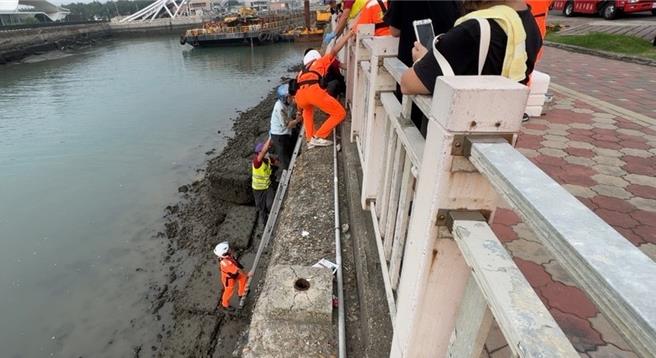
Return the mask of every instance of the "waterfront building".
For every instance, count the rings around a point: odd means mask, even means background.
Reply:
[[[188,12],[189,16],[202,16],[205,14],[210,14],[212,11],[215,3],[211,0],[189,0],[187,3]]]
[[[59,21],[63,19],[71,12],[67,9],[56,5],[44,0],[0,0],[0,26],[24,24],[35,23]]]
[[[265,0],[246,0],[244,3],[245,6],[255,9],[257,12],[268,11],[269,9],[269,1]]]

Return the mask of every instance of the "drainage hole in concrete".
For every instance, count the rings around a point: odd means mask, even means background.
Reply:
[[[310,284],[307,280],[303,278],[300,278],[296,280],[294,284],[294,288],[298,291],[305,291],[309,289],[310,288]]]

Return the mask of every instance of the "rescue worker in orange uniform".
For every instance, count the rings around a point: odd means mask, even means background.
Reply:
[[[238,294],[240,298],[244,296],[246,292],[246,286],[248,279],[252,275],[243,270],[243,267],[234,256],[233,251],[229,248],[229,243],[227,241],[219,243],[215,248],[214,252],[219,261],[219,267],[221,282],[224,288],[221,300],[221,309],[225,312],[231,313],[236,310],[230,306],[230,300],[234,294],[235,286],[238,285]]]
[[[374,32],[374,36],[390,36],[391,34],[390,26],[383,21],[383,17],[387,9],[387,0],[368,0],[365,6],[360,12],[359,16],[352,31],[355,33],[360,25],[365,24],[374,24],[375,31]]]
[[[528,0],[526,1],[530,8],[532,14],[535,19],[539,29],[543,42],[546,35],[547,17],[552,0]],[[536,61],[536,65],[540,59],[542,55],[544,47],[542,47],[538,53]]]
[[[349,32],[340,38],[330,50],[323,56],[316,50],[311,50],[306,53],[303,59],[304,68],[298,75],[296,79],[298,88],[295,97],[298,110],[302,113],[306,139],[310,148],[317,146],[328,146],[332,144],[332,141],[326,139],[334,128],[345,119],[346,112],[343,106],[325,90],[324,78],[336,55],[347,42],[353,33]],[[330,116],[315,133],[313,112],[316,107]]]

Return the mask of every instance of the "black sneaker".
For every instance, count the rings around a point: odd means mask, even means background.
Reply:
[[[225,307],[221,306],[220,309],[223,313],[231,315],[235,315],[237,311],[235,308],[231,307]]]
[[[522,120],[522,122],[527,122],[530,118],[528,114],[526,113],[524,113]]]

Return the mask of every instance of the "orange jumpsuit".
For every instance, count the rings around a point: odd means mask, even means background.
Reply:
[[[238,282],[238,294],[241,298],[245,293],[247,280],[247,276],[239,272],[243,267],[240,263],[231,256],[229,255],[219,260],[219,268],[221,275],[221,281],[224,288],[222,299],[222,306],[227,309],[230,305],[230,300],[234,292],[235,282]]]
[[[383,20],[383,16],[387,9],[387,1],[383,0],[379,1],[383,3],[384,9],[381,6],[378,0],[369,0],[361,11],[353,30],[355,32],[360,25],[365,24],[375,24],[375,29],[374,36],[387,36],[391,35],[390,27]]]
[[[346,112],[343,106],[323,88],[317,83],[309,84],[301,85],[295,96],[295,100],[298,108],[303,114],[303,121],[305,128],[305,136],[308,141],[314,136],[326,139],[334,128],[344,120]],[[334,59],[334,56],[327,54],[309,64],[309,70],[316,72],[322,76],[325,76],[328,69]],[[328,114],[329,116],[321,126],[318,131],[314,132],[314,123],[313,112],[315,107]],[[298,82],[318,79],[316,74],[312,72],[301,72],[297,77]]]

